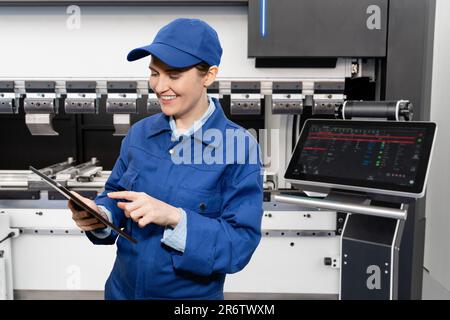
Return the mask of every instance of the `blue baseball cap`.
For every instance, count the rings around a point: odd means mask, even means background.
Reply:
[[[127,56],[127,61],[134,61],[150,55],[154,56],[169,66],[177,68],[183,68],[195,65],[203,61],[211,65],[219,66],[222,53],[222,49],[220,43],[217,33],[212,27],[202,20],[194,19],[179,18],[171,22],[160,29],[153,41],[150,45],[134,49]]]

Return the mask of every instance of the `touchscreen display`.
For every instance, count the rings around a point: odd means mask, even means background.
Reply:
[[[318,120],[307,121],[286,173],[286,179],[305,180],[372,188],[418,193],[422,191],[428,165],[435,129],[435,125],[431,123],[356,121]]]

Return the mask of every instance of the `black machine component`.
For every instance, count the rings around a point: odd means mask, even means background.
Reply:
[[[341,105],[338,106],[336,110],[336,118],[346,119],[363,118],[378,118],[399,121],[410,121],[413,117],[413,104],[406,100],[400,100],[396,101],[346,101]]]
[[[95,199],[98,193],[97,191],[89,190],[76,190],[76,192],[82,196],[90,199],[93,200]],[[48,193],[48,199],[51,200],[66,200],[66,197],[65,197],[59,192],[52,189],[51,191],[49,188]]]
[[[285,179],[301,190],[328,193],[327,197],[322,199],[288,195],[276,195],[274,200],[312,207],[337,210],[340,224],[345,223],[342,231],[341,280],[340,299],[393,299],[402,298],[399,294],[401,285],[399,270],[400,266],[401,246],[408,210],[424,193],[436,128],[435,123],[425,122],[358,121],[332,120],[316,120],[306,122],[285,175]],[[348,212],[346,219],[340,212]]]
[[[259,82],[252,82],[251,84],[247,84],[244,86],[251,87],[243,91],[244,93],[232,89],[231,95],[225,94],[219,99],[224,112],[227,117],[234,122],[246,129],[254,130],[258,140],[260,131],[265,128],[265,107],[264,109],[265,100],[260,93],[259,86]]]
[[[40,198],[40,191],[38,190],[29,190],[23,189],[25,190],[0,190],[0,200],[39,200]]]
[[[306,58],[299,58],[295,57],[291,58],[285,58],[281,59],[277,58],[272,58],[263,57],[255,59],[255,67],[258,68],[335,68],[337,63],[337,58],[322,58],[318,57]]]
[[[366,298],[377,300],[383,300],[394,299],[398,297],[398,267],[400,243],[403,232],[405,221],[395,219],[352,214],[347,221],[342,239],[342,280],[349,279],[353,281],[341,281],[341,299],[350,300],[358,300]]]
[[[282,67],[295,67],[295,58],[325,58],[348,57],[384,57],[386,53],[388,0],[342,0],[338,1],[330,0],[312,0],[292,1],[288,0],[268,1],[249,1],[248,56],[260,59],[277,58]],[[278,58],[283,58],[291,59],[293,63],[288,65],[287,60]],[[293,39],[301,39],[301,41],[293,41]],[[276,60],[272,59],[273,64]]]

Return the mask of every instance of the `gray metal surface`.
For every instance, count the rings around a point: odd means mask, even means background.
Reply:
[[[16,112],[15,101],[15,94],[13,93],[0,93],[0,114],[3,113],[8,113],[12,114]]]
[[[55,113],[56,108],[57,109],[55,105],[55,101],[54,97],[45,97],[41,98],[25,98],[24,101],[24,109],[27,114],[36,114]]]
[[[261,34],[262,17],[260,5],[261,1],[249,1],[248,48],[248,57],[385,57],[386,51],[388,0],[304,0],[300,1],[282,0],[276,1],[265,1],[266,5],[266,34],[263,38]],[[379,28],[371,29],[372,15],[372,7],[379,11],[379,18],[376,12]]]
[[[70,235],[79,236],[84,234],[85,233],[81,230],[77,229],[71,229],[51,228],[19,228],[19,232],[22,234],[43,235],[62,236],[60,235],[66,236]]]
[[[114,114],[113,117],[113,121],[115,129],[114,136],[125,136],[128,131],[130,127],[130,115],[128,114]]]
[[[104,300],[104,291],[82,291],[74,290],[68,291],[46,290],[14,290],[14,299],[19,300]],[[224,300],[337,300],[339,296],[331,294],[307,294],[263,293],[228,293],[224,292]]]
[[[79,113],[95,114],[96,112],[96,98],[83,98],[81,97],[77,99],[78,98],[74,98],[70,97],[72,98],[66,98],[64,104],[66,114],[67,113],[76,113],[81,114]]]
[[[38,135],[37,136],[41,135],[46,136],[55,136],[60,134],[54,130],[52,122],[54,115],[49,113],[45,114],[45,113],[40,114],[34,113],[36,114],[25,114],[25,120],[26,124],[32,136]]]
[[[415,107],[415,120],[430,120],[431,84],[435,12],[436,0],[389,0],[389,24],[388,43],[386,64],[385,93],[381,98],[387,100],[408,99]],[[409,218],[406,222],[405,229],[400,250],[399,278],[399,299],[420,299],[422,291],[425,229],[425,208],[426,198],[417,201],[415,206],[410,207]]]
[[[14,299],[17,300],[104,300],[104,291],[88,291],[68,290],[64,291],[58,290],[14,290]]]
[[[91,5],[134,5],[138,4],[145,5],[214,5],[246,5],[249,0],[117,0],[113,1],[103,0],[78,0],[74,1],[64,0],[0,0],[0,5],[37,5],[35,4],[44,5],[71,4],[72,5],[76,4]]]
[[[224,300],[337,300],[339,295],[329,294],[303,294],[281,293],[230,293],[224,292]]]
[[[274,198],[277,201],[284,202],[306,206],[316,208],[320,208],[333,210],[351,213],[356,213],[375,216],[382,217],[397,219],[406,219],[407,210],[395,209],[376,206],[371,206],[354,204],[350,203],[344,203],[322,199],[318,199],[303,197],[297,197],[282,195],[275,195]]]

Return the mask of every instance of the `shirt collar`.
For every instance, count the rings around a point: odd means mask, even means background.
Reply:
[[[175,119],[171,116],[169,121],[170,127],[172,131],[172,140],[177,140],[181,137],[188,137],[192,135],[201,128],[203,127],[203,126],[211,115],[212,115],[216,108],[214,103],[210,97],[208,97],[209,103],[209,105],[207,110],[198,121],[197,119],[194,124],[189,128],[183,132],[179,133],[177,129]],[[196,135],[193,136],[196,137]]]
[[[203,132],[209,129],[217,129],[222,132],[223,135],[225,135],[225,130],[227,122],[227,119],[224,113],[220,104],[219,100],[215,98],[210,98],[210,105],[208,108],[209,111],[213,102],[214,106],[212,113],[205,120],[201,127]],[[165,131],[171,131],[170,121],[170,117],[161,113],[155,116],[158,118],[150,125],[150,123],[146,128],[146,137],[149,138],[157,135]],[[214,141],[211,143],[202,141],[204,144],[216,147],[220,146],[221,141]],[[207,115],[208,111],[203,115]]]

